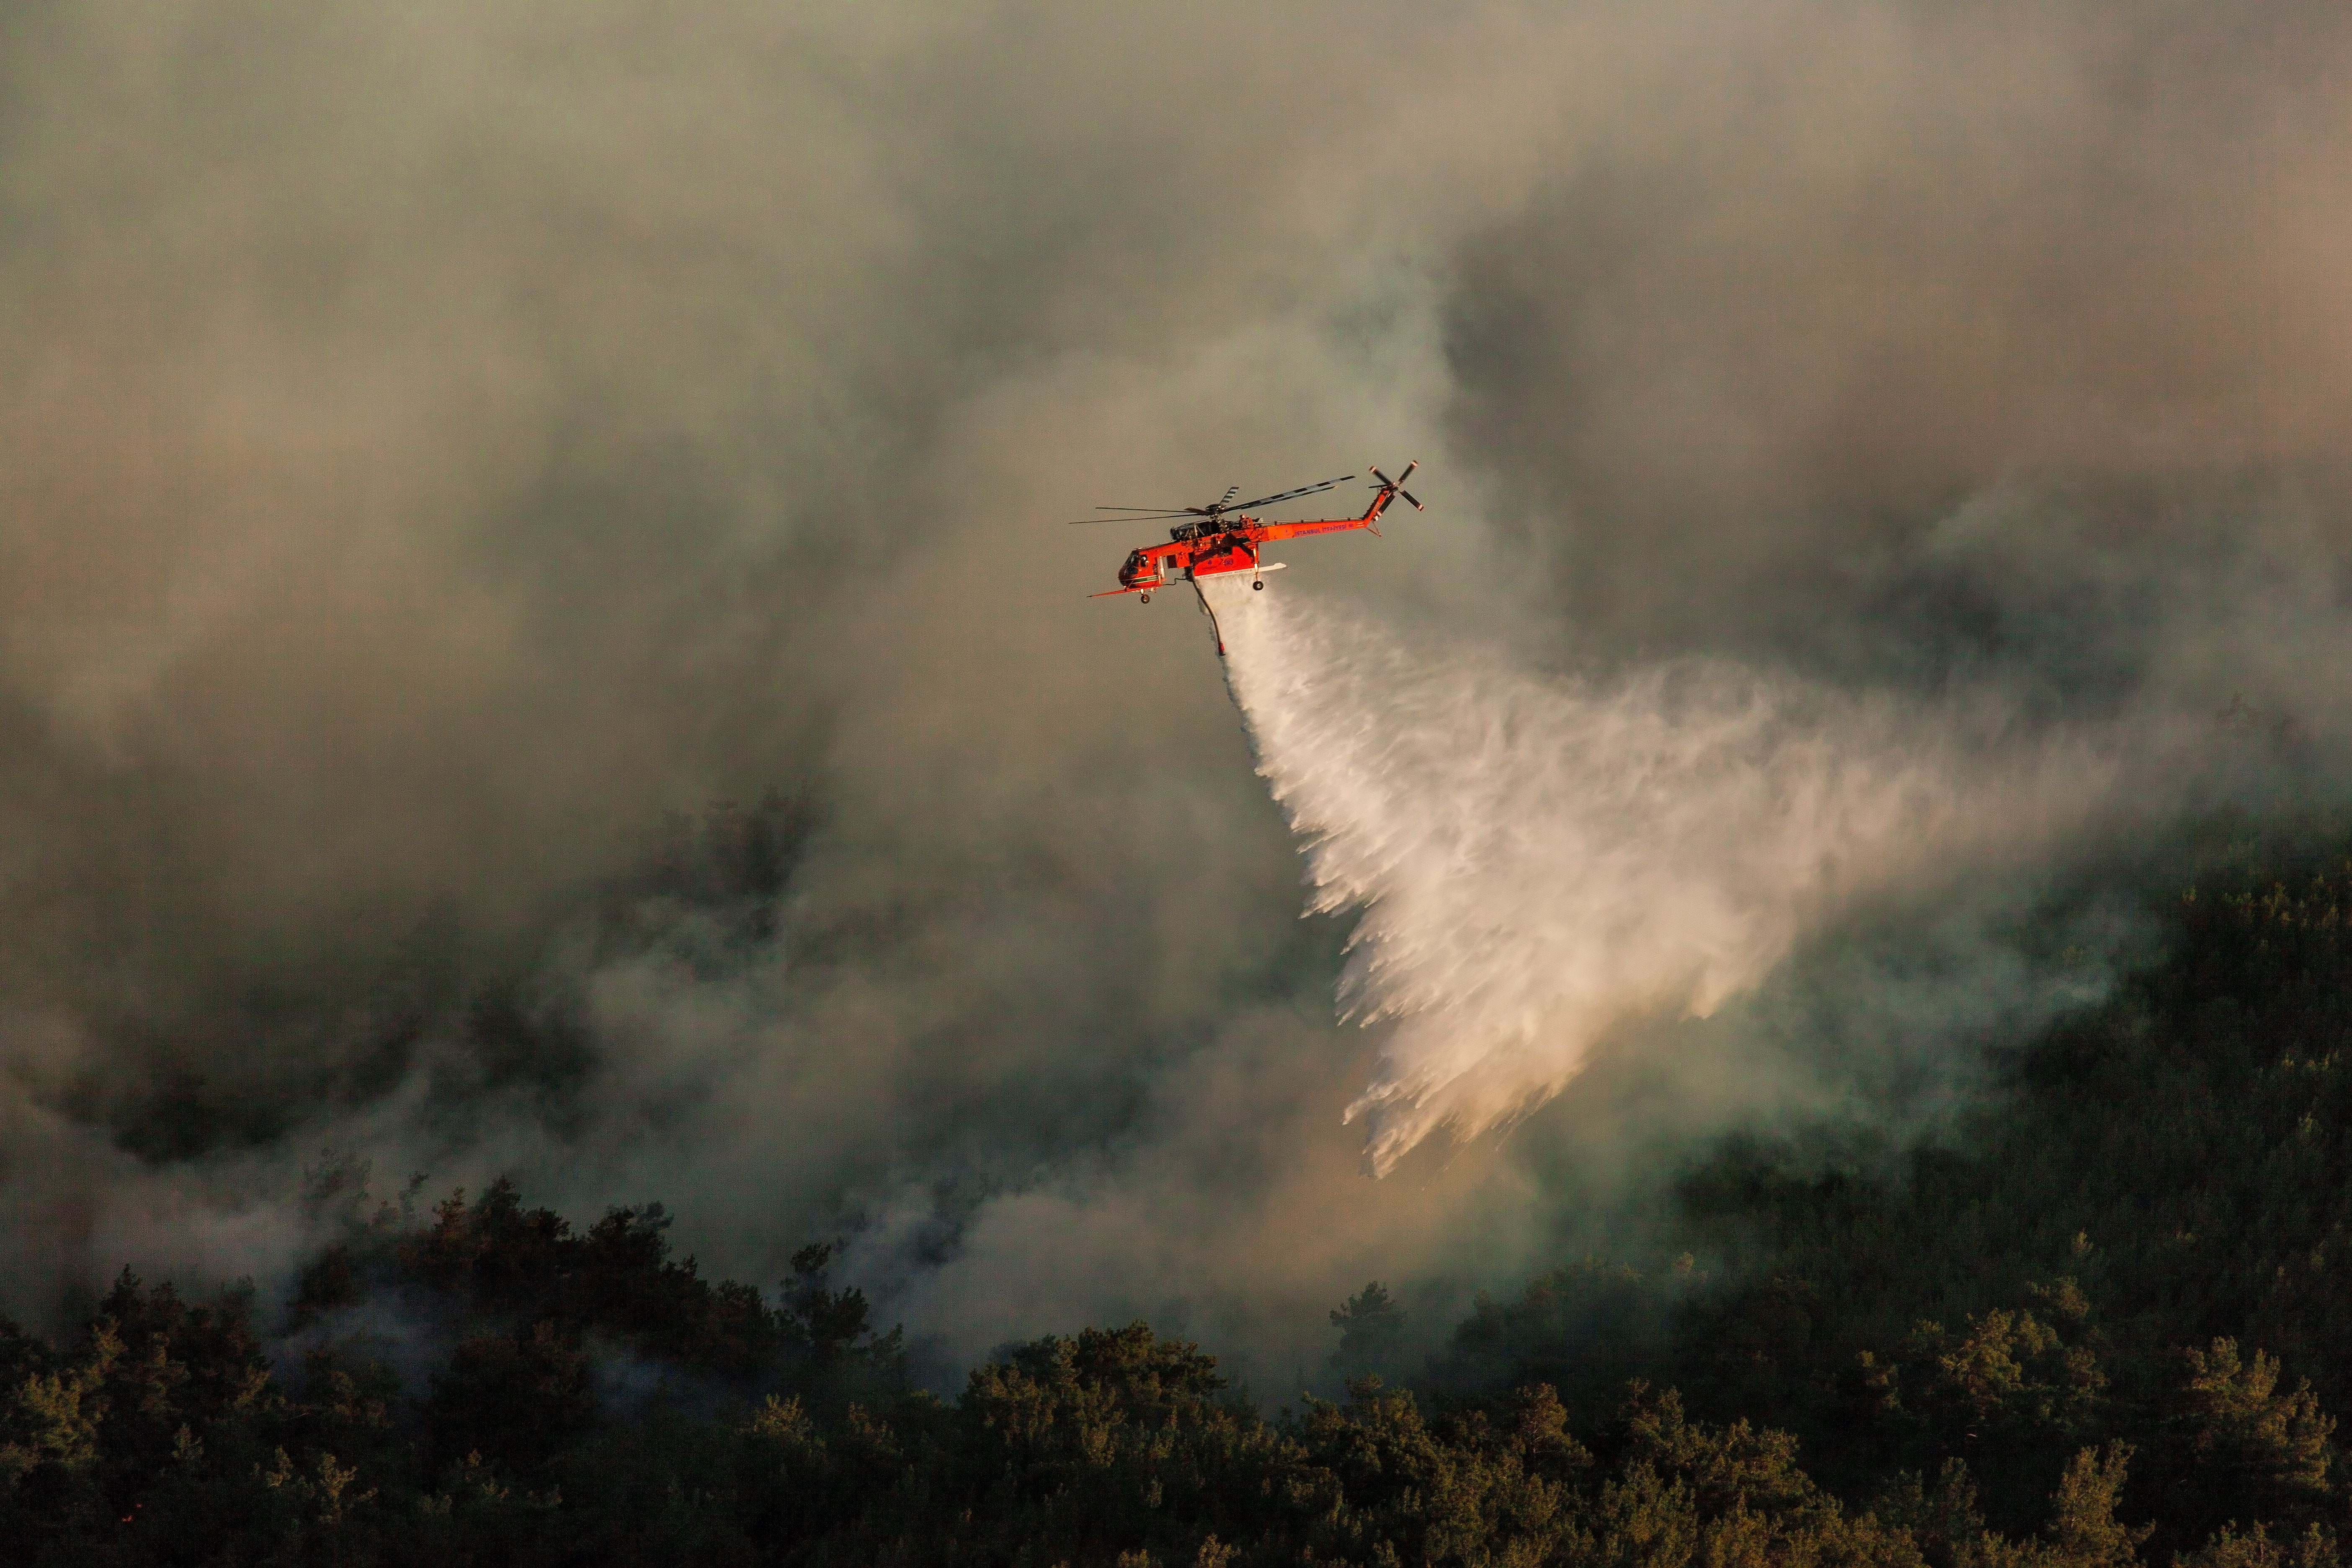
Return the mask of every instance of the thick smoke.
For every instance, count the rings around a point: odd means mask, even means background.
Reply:
[[[1706,1015],[1759,983],[1808,931],[1891,887],[2046,850],[2103,795],[2110,765],[2082,744],[2042,743],[2018,755],[1914,711],[1761,677],[1738,666],[1689,660],[1601,680],[1538,679],[1479,653],[1409,647],[1343,612],[1242,588],[1237,578],[1206,587],[1225,629],[1233,686],[1256,743],[1259,770],[1304,842],[1316,912],[1361,911],[1337,994],[1344,1015],[1364,1026],[1389,1022],[1376,1076],[1348,1113],[1368,1119],[1370,1163],[1382,1173],[1439,1125],[1473,1136],[1557,1093],[1611,1026],[1648,1013]]]
[[[773,1282],[800,1242],[851,1230],[854,1269],[948,1364],[1004,1338],[1138,1312],[1312,1369],[1332,1303],[1375,1275],[1405,1289],[1422,1323],[1654,1198],[1660,1169],[1726,1121],[1853,1101],[1863,1058],[1959,1058],[1976,1028],[2056,992],[1981,910],[2025,908],[2043,858],[2098,863],[2115,829],[2068,815],[2102,786],[2160,837],[2179,777],[2257,813],[2312,798],[2344,755],[2352,323],[2339,279],[2352,215],[2352,21],[2341,6],[1685,0],[1653,6],[656,5],[60,0],[0,8],[0,1308],[56,1325],[116,1269],[282,1283],[313,1239],[300,1174],[330,1145],[441,1190],[505,1172],[574,1215],[658,1197],[706,1269]],[[1095,503],[1191,502],[1419,456],[1432,508],[1375,540],[1316,541],[1266,596],[1352,601],[1421,701],[1474,678],[1528,725],[1579,710],[1647,731],[1656,764],[1695,816],[1631,832],[1632,807],[1499,794],[1488,835],[1527,833],[1535,858],[1646,842],[1663,860],[1576,876],[1482,953],[1576,954],[1511,1004],[1469,972],[1454,992],[1512,1015],[1591,996],[1584,1075],[1508,1137],[1431,1146],[1365,1183],[1357,1089],[1428,1086],[1437,1007],[1356,1032],[1331,1022],[1345,922],[1298,919],[1298,858],[1187,610],[1085,601],[1139,536],[1060,526]],[[1469,891],[1334,837],[1318,865],[1372,909],[1362,965],[1412,935],[1381,921]],[[1739,999],[1612,1057],[1612,1039],[1766,971],[1753,1011],[1803,1024],[1759,1051]],[[1423,1100],[1467,1126],[1559,1062]],[[1696,900],[1654,942],[1612,910],[1654,890]],[[1823,959],[1872,897],[1907,913]],[[1896,978],[1917,929],[1947,978]],[[1799,1006],[1772,988],[1794,973],[1842,977]],[[2043,786],[2085,744],[2107,772]],[[1286,780],[1303,818],[1339,811]]]

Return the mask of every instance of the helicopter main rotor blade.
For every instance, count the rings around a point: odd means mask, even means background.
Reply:
[[[1327,490],[1356,475],[1349,474],[1277,494],[1261,498],[1223,509],[1228,510],[1246,510]]]
[[[1190,514],[1182,511],[1165,512],[1069,520],[1067,525],[1073,526],[1108,521],[1134,522],[1166,521],[1183,518]]]

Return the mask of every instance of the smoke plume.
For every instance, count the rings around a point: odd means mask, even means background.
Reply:
[[[2235,10],[2097,0],[1676,0],[1643,6],[856,5],[49,0],[0,8],[0,1310],[57,1327],[119,1269],[280,1289],[317,1241],[301,1175],[331,1146],[440,1192],[502,1173],[575,1216],[660,1198],[704,1269],[774,1285],[801,1243],[847,1234],[846,1272],[948,1367],[1003,1339],[1142,1313],[1280,1368],[1319,1363],[1336,1301],[1381,1277],[1426,1324],[1658,1196],[1693,1138],[1827,1102],[1871,1114],[1863,1064],[1898,1054],[1953,1075],[1984,1024],[2048,994],[2032,945],[1972,911],[2026,908],[2049,860],[2096,872],[2129,820],[2160,841],[2188,800],[2266,816],[2335,798],[2352,742],[2352,321],[2340,280],[2352,220],[2352,12],[2314,0]],[[1415,456],[1429,514],[1297,549],[1234,646],[1269,797],[1188,608],[1087,599],[1141,536],[1062,526],[1097,503],[1192,504]],[[1363,1118],[1384,1161],[1430,1127],[1511,1117],[1583,1060],[1582,1074],[1514,1130],[1362,1180]],[[1317,903],[1364,912],[1302,920],[1289,812],[1311,838]],[[1773,1050],[1731,1047],[1767,1011],[1790,1023]]]

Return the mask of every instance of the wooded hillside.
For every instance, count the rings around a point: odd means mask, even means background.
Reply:
[[[1349,1399],[1272,1420],[1233,1397],[1208,1355],[1139,1324],[1022,1345],[945,1402],[908,1388],[901,1347],[814,1246],[776,1291],[707,1279],[669,1252],[660,1209],[614,1211],[582,1231],[502,1184],[418,1215],[381,1205],[310,1266],[282,1321],[245,1295],[197,1301],[124,1275],[72,1342],[57,1346],[0,1323],[0,1557],[30,1563],[1260,1563],[2098,1564],[2333,1564],[2352,1502],[2334,1430],[2352,1392],[2352,1058],[2347,1058],[2352,862],[2281,857],[2167,894],[2165,954],[2096,1008],[2005,1050],[1990,1100],[1937,1147],[1740,1139],[1717,1147],[1677,1188],[1687,1259],[1578,1262],[1475,1311],[1434,1361],[1399,1365],[1396,1304],[1373,1286],[1335,1311],[1335,1366],[1360,1376]],[[426,1328],[418,1367],[348,1325],[368,1302]]]

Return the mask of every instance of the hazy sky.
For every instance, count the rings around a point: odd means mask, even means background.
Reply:
[[[1857,1037],[1910,1061],[2053,993],[1949,910],[2010,908],[2033,879],[1997,855],[1976,884],[1935,867],[1916,921],[1974,980],[1903,988],[1843,948],[1811,961],[1853,982],[1661,1047],[1662,1080],[1597,1070],[1526,1129],[1362,1176],[1363,1127],[1342,1124],[1382,1045],[1331,1018],[1346,914],[1301,922],[1303,867],[1189,604],[1086,600],[1143,534],[1061,526],[1098,502],[1190,502],[1420,458],[1428,513],[1291,551],[1280,591],[1352,605],[1412,658],[1474,647],[1523,681],[1640,681],[1691,659],[2007,748],[2092,747],[2117,812],[2310,799],[2350,738],[2345,464],[2352,424],[2352,16],[2336,4],[1733,4],[1203,6],[177,3],[43,0],[0,11],[0,1308],[42,1320],[118,1266],[279,1281],[306,1242],[298,1173],[332,1145],[442,1188],[508,1170],[576,1215],[660,1197],[709,1268],[771,1281],[806,1237],[852,1229],[856,1268],[942,1356],[1128,1313],[1312,1363],[1327,1308],[1373,1274],[1454,1292],[1540,1264],[1602,1188],[1688,1131],[1852,1098]],[[766,939],[644,891],[672,814],[778,790],[816,823]],[[2042,817],[2017,838],[2073,865],[2106,854],[2112,815],[2055,849]]]

